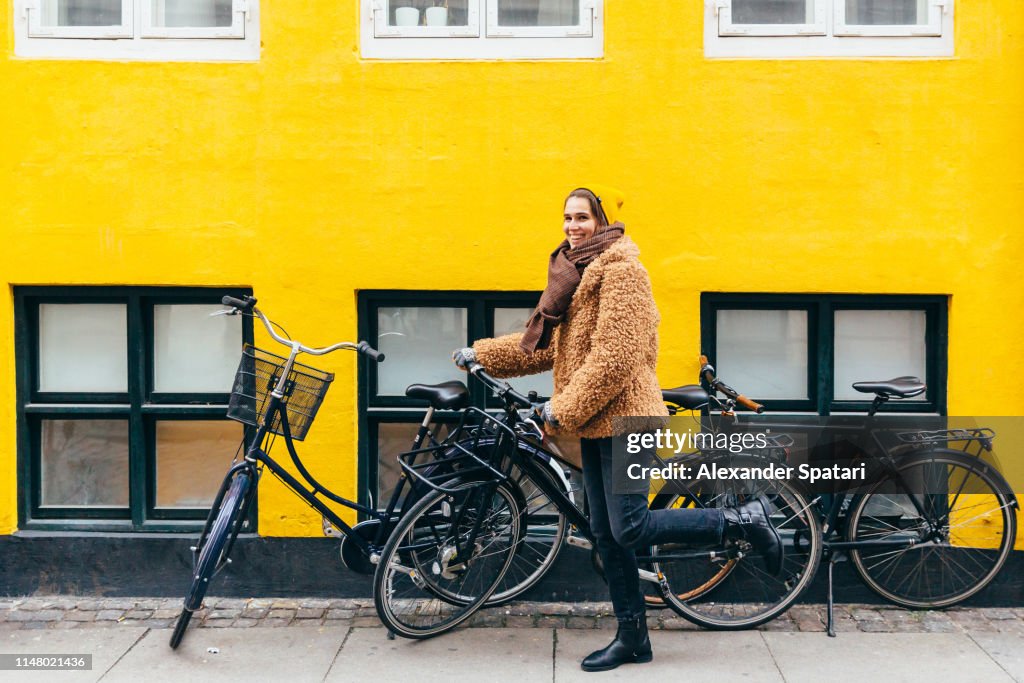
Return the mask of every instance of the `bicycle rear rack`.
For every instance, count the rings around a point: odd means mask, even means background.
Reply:
[[[902,442],[920,445],[953,442],[965,442],[964,451],[971,442],[977,442],[987,451],[992,451],[992,441],[996,435],[992,428],[982,427],[980,428],[932,430],[921,430],[896,433],[897,438]]]

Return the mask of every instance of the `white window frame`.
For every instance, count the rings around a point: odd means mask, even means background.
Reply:
[[[24,12],[28,25],[28,35],[35,38],[73,39],[77,38],[92,39],[113,39],[131,37],[134,23],[133,12],[134,0],[121,0],[121,24],[109,26],[67,26],[43,25],[43,15],[47,13],[48,9],[56,10],[58,6],[57,0],[32,0],[24,2]]]
[[[233,0],[233,21],[231,27],[154,27],[150,0],[122,0],[122,27],[51,27],[40,26],[39,8],[44,0],[14,0],[14,52],[16,58],[47,59],[141,61],[180,61],[191,62],[214,61],[258,61],[260,56],[260,0]]]
[[[809,6],[813,8],[815,21],[801,24],[737,24],[732,21],[732,2],[718,2],[718,28],[720,36],[779,36],[802,35],[827,35],[828,0],[810,0]]]
[[[892,37],[915,36],[942,36],[942,17],[944,8],[947,4],[946,0],[918,0],[918,5],[924,5],[928,14],[928,20],[926,24],[909,25],[855,25],[846,23],[846,0],[834,0],[834,34],[838,36],[883,36]]]
[[[871,58],[950,58],[954,56],[954,18],[955,0],[928,0],[930,9],[929,25],[901,26],[860,26],[848,27],[845,23],[845,5],[844,0],[828,0],[825,4],[826,31],[824,35],[796,34],[763,34],[728,32],[735,26],[731,24],[731,0],[704,0],[704,41],[705,57],[713,59],[758,59]],[[722,24],[722,14],[729,11],[728,23]]]
[[[360,38],[362,58],[370,60],[474,60],[593,59],[603,57],[604,44],[603,13],[605,0],[580,0],[580,24],[573,26],[543,27],[506,27],[497,25],[497,0],[469,0],[469,27],[400,27],[387,25],[389,0],[360,0]]]
[[[232,25],[225,27],[169,27],[155,25],[152,9],[153,3],[146,0],[141,0],[141,11],[140,34],[142,38],[220,39],[224,38],[245,39],[246,17],[249,11],[248,0],[232,0]],[[156,0],[161,6],[165,6],[166,0]]]

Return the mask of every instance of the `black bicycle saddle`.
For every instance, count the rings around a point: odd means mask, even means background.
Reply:
[[[434,385],[420,384],[414,384],[407,387],[405,394],[410,398],[426,400],[436,409],[461,409],[469,406],[469,394],[466,385],[460,381],[450,381]]]
[[[896,396],[900,398],[907,398],[919,395],[926,390],[926,384],[916,377],[912,376],[902,376],[886,381],[853,382],[853,388],[859,392],[866,393],[872,393],[889,396]]]
[[[672,389],[662,389],[663,400],[677,405],[688,410],[696,410],[707,406],[709,402],[709,396],[705,390],[699,385],[686,385]]]

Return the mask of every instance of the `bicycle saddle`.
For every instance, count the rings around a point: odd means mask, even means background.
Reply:
[[[469,406],[469,394],[466,385],[460,381],[450,381],[434,385],[414,384],[406,388],[405,395],[411,398],[426,400],[436,409],[461,409]]]
[[[926,384],[916,377],[912,376],[902,376],[886,381],[853,382],[853,388],[859,392],[866,393],[873,393],[881,395],[892,395],[901,398],[909,398],[923,393],[926,389]]]
[[[672,389],[662,389],[663,400],[677,405],[688,410],[696,410],[707,406],[709,402],[709,397],[706,391],[698,385],[686,385]]]

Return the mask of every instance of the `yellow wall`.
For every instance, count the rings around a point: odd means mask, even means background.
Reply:
[[[642,0],[609,0],[606,11],[606,57],[596,62],[370,63],[358,60],[356,3],[318,1],[296,11],[285,3],[262,3],[263,59],[251,65],[14,60],[11,0],[0,10],[0,151],[0,281],[15,284],[252,285],[262,304],[297,337],[318,344],[356,336],[355,290],[362,288],[542,289],[545,256],[560,238],[560,201],[568,189],[595,179],[627,190],[626,226],[640,245],[663,313],[660,377],[667,386],[692,381],[698,345],[700,291],[951,293],[949,393],[950,414],[1020,414],[1024,407],[1024,361],[1019,353],[1024,295],[1018,286],[1024,214],[1024,4],[1017,0],[969,0],[956,5],[956,58],[939,60],[707,61],[702,56],[702,2],[661,2],[656,21]],[[338,354],[324,365],[341,373],[302,452],[327,484],[356,495],[355,356]],[[16,529],[13,326],[10,292],[0,300],[0,463],[0,534]],[[261,532],[268,535],[319,534],[319,521],[268,478],[261,489]]]

